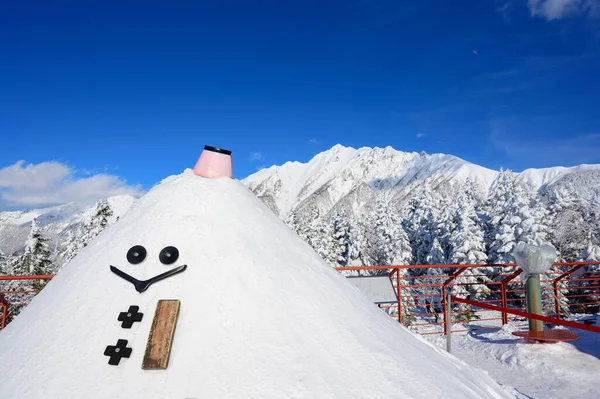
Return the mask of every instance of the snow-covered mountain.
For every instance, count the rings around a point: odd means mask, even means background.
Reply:
[[[359,149],[337,145],[317,155],[307,163],[288,162],[281,166],[274,166],[260,171],[244,179],[244,183],[280,217],[285,218],[292,212],[300,216],[314,210],[321,215],[340,209],[356,214],[365,206],[371,204],[378,193],[384,192],[393,203],[400,204],[417,188],[426,185],[429,189],[451,195],[468,179],[481,188],[481,192],[484,196],[498,175],[498,171],[491,170],[447,154],[433,154],[397,151],[391,147],[381,148],[364,147]],[[573,189],[581,191],[588,200],[595,194],[600,194],[600,165],[581,165],[572,168],[559,167],[540,169],[529,169],[517,174],[518,181],[531,187],[543,194],[555,187],[567,185]]]
[[[41,234],[48,240],[47,245],[52,254],[52,259],[57,260],[60,254],[66,249],[69,239],[74,239],[73,235],[85,233],[85,226],[89,225],[96,213],[97,204],[71,203],[48,208],[18,211],[0,212],[0,251],[7,255],[22,252],[31,229],[32,222],[35,218]],[[112,224],[127,212],[137,199],[128,195],[108,197],[105,201],[110,208],[112,215],[106,219],[108,224]]]

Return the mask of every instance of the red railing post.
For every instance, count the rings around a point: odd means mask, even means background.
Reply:
[[[522,273],[522,269],[519,269],[514,272],[508,276],[504,278],[501,282],[501,298],[502,308],[508,308],[507,301],[507,284],[516,277]],[[502,325],[508,324],[508,314],[504,309],[502,312]]]
[[[0,324],[0,331],[4,329],[6,325],[6,321],[8,314],[8,303],[2,295],[0,295],[0,305],[1,305],[3,309],[2,314],[2,321]]]
[[[558,278],[552,281],[554,294],[555,310],[555,315],[557,319],[561,319],[560,304],[558,298],[559,293],[558,292]]]
[[[441,293],[443,301],[444,323],[444,334],[446,335],[453,331],[448,331],[447,325],[450,325],[447,322],[448,315],[451,315],[451,308],[448,312],[446,299],[447,293],[447,289],[450,283],[466,270],[467,270],[467,267],[462,267],[458,270],[451,276],[442,284],[442,293]]]
[[[506,308],[507,306],[506,290],[506,286],[505,284],[501,284],[501,300],[502,308]],[[502,314],[502,325],[504,325],[508,324],[508,314],[503,309]]]
[[[448,334],[447,333],[447,324],[445,319],[446,317],[447,312],[445,311],[447,310],[446,305],[446,299],[445,288],[446,287],[442,286],[442,307],[444,318],[443,329],[444,327],[444,335]]]
[[[398,319],[399,323],[403,324],[402,309],[403,311],[402,307],[401,286],[401,274],[398,266],[395,268],[397,283],[397,287],[398,307]]]

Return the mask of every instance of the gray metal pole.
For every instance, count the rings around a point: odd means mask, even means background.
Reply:
[[[447,352],[451,353],[451,337],[452,329],[451,331],[452,324],[451,319],[452,313],[451,292],[449,288],[446,293],[446,310],[445,319],[446,327],[447,335],[446,333],[447,348]]]
[[[542,308],[541,295],[540,278],[540,274],[530,274],[528,278],[526,283],[527,301],[527,306],[528,312],[539,315],[543,315]],[[543,322],[540,320],[529,319],[529,331],[543,331]]]

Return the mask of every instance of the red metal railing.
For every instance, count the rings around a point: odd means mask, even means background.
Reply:
[[[392,278],[393,284],[399,296],[399,304],[379,305],[397,317],[399,322],[409,326],[420,334],[446,334],[446,325],[443,321],[446,309],[446,291],[451,290],[454,297],[466,297],[475,296],[477,302],[496,306],[487,309],[480,307],[475,309],[468,305],[454,303],[452,311],[453,323],[461,326],[451,332],[469,331],[465,328],[470,323],[477,322],[481,329],[494,328],[509,322],[509,312],[497,309],[508,309],[515,310],[524,309],[526,304],[524,283],[517,277],[522,273],[516,264],[489,264],[455,265],[412,265],[336,267],[337,271],[364,274],[387,274]],[[555,263],[549,271],[543,275],[541,280],[544,312],[559,318],[574,313],[597,313],[600,306],[600,262],[569,262],[567,263]],[[513,317],[512,320],[527,321]]]
[[[475,296],[478,303],[485,303],[507,309],[519,310],[525,308],[525,290],[523,282],[516,278],[521,273],[516,264],[492,265],[484,264],[454,265],[410,265],[337,267],[336,270],[361,274],[388,274],[399,296],[399,303],[391,305],[379,305],[397,317],[399,322],[409,326],[421,334],[439,334],[446,333],[446,325],[443,321],[446,309],[446,290],[452,290],[455,297]],[[553,314],[559,318],[571,313],[597,313],[600,308],[600,262],[570,262],[568,263],[555,263],[542,279],[543,308],[546,314]],[[40,290],[35,288],[7,289],[3,288],[3,283],[14,281],[46,281],[52,279],[52,275],[44,276],[0,276],[0,331],[14,316],[11,311],[26,306]],[[452,308],[452,318],[463,328],[451,332],[469,331],[464,326],[475,321],[485,324],[479,328],[493,328],[500,324],[507,324],[509,320],[509,312],[480,308],[475,311],[462,304]]]
[[[4,329],[6,325],[7,318],[8,314],[8,303],[5,298],[1,295],[0,296],[0,304],[2,311],[0,314],[2,315],[2,318],[0,322],[0,330]]]
[[[36,294],[40,292],[40,289],[30,288],[20,289],[8,288],[4,286],[6,283],[16,281],[28,281],[39,282],[48,281],[54,277],[54,275],[40,275],[38,276],[0,276],[0,330],[4,329],[5,327],[15,316],[12,311],[17,311],[27,305]]]

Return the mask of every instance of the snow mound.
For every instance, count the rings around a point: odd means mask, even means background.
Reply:
[[[228,179],[210,180],[197,177],[188,169],[183,174],[166,179],[133,205],[119,223],[111,226],[76,257],[0,335],[0,385],[3,397],[18,398],[288,398],[501,398],[507,395],[489,376],[415,336],[375,306],[328,265],[238,181]],[[180,299],[181,308],[168,369],[159,371],[141,370],[141,363],[158,299]],[[109,271],[110,264],[143,281],[184,263],[187,271],[158,282],[141,294],[135,291],[133,285]],[[112,367],[103,353],[107,345],[115,345],[118,339],[126,339],[133,354]],[[133,305],[137,305],[145,317],[130,329],[122,329],[116,317]],[[170,244],[179,248],[180,258],[173,266],[165,266],[158,261],[159,251]],[[133,266],[124,259],[129,247],[142,244],[149,252],[144,262]]]

